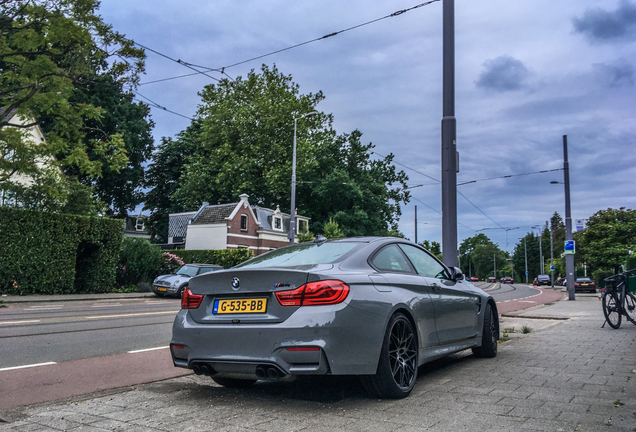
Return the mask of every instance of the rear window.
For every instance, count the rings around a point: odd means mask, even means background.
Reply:
[[[361,243],[353,242],[329,242],[320,244],[306,244],[275,250],[259,256],[238,265],[233,268],[250,268],[273,267],[289,267],[324,264],[329,264],[337,261],[353,249],[361,246]]]

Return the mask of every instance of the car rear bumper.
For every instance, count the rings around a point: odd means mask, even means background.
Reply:
[[[275,367],[284,375],[334,374],[338,375],[375,374],[384,334],[385,318],[350,307],[340,311],[327,307],[301,307],[284,322],[268,324],[201,324],[194,321],[187,310],[181,310],[174,320],[171,348],[174,366],[193,369],[197,365],[206,364],[217,373],[224,375],[258,378],[257,369],[261,367]]]

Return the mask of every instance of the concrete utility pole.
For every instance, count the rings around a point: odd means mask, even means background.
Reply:
[[[540,227],[539,241],[540,251],[540,270],[541,274],[545,274],[544,269],[544,262],[542,252],[542,234],[543,232]]]
[[[293,245],[295,240],[296,222],[296,206],[295,202],[296,194],[296,163],[297,133],[297,120],[310,117],[317,115],[319,113],[314,111],[314,112],[307,113],[297,118],[294,118],[294,128],[293,145],[292,168],[291,191],[291,200],[290,223],[290,227],[288,235],[289,244]]]
[[[570,199],[569,166],[567,142],[567,135],[563,135],[563,144],[564,160],[563,164],[564,174],[565,196],[565,224],[566,226],[565,241],[573,241],[571,214]],[[574,254],[565,254],[567,287],[568,296],[569,300],[575,300],[575,289],[574,258]]]
[[[442,188],[442,240],[443,260],[445,264],[451,267],[457,266],[457,179],[456,123],[454,95],[455,91],[454,78],[455,71],[454,58],[454,0],[443,0],[443,112],[441,137],[442,141],[442,152],[441,156],[442,166],[441,184]]]

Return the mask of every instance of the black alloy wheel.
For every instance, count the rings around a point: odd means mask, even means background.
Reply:
[[[374,397],[398,399],[408,396],[412,390],[416,382],[418,367],[418,350],[417,335],[410,320],[403,313],[396,313],[391,319],[386,331],[376,375],[362,377],[363,383],[368,392]]]
[[[497,323],[498,317],[495,313],[490,304],[489,303],[485,305],[484,314],[484,319],[482,337],[482,342],[481,346],[472,348],[473,353],[476,357],[487,358],[491,358],[496,356],[498,347],[498,330]]]

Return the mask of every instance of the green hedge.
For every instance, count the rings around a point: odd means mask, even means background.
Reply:
[[[123,221],[116,219],[87,217],[74,215],[59,214],[5,207],[0,207],[0,293],[15,295],[40,294],[65,294],[83,292],[108,292],[115,285],[115,269],[119,256],[119,250],[123,235]]]
[[[243,248],[239,249],[217,250],[183,250],[185,249],[166,251],[178,256],[186,263],[202,263],[219,265],[227,269],[244,261],[253,257],[253,253],[248,248]]]

